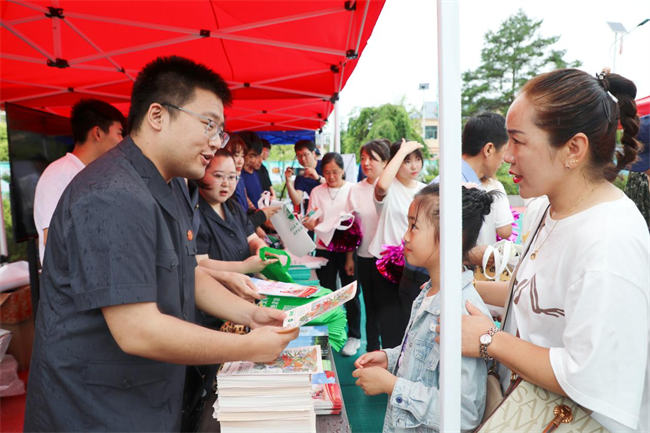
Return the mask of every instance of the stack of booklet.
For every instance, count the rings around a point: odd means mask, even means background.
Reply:
[[[268,363],[257,363],[241,361],[225,363],[217,374],[218,397],[215,403],[213,416],[220,421],[222,433],[235,432],[275,432],[316,432],[314,403],[312,399],[312,376],[323,371],[320,346],[312,346],[288,348],[275,361]]]
[[[322,373],[312,374],[311,378],[312,382],[312,399],[316,415],[325,415],[340,414],[342,407],[342,398],[340,386],[337,382],[335,373],[331,371],[333,367],[329,358],[328,327],[323,325],[318,326],[304,326],[300,328],[300,333],[298,337],[289,343],[288,348],[303,346],[319,345],[321,349],[322,362],[324,371]]]
[[[342,398],[340,386],[336,381],[335,373],[331,371],[325,371],[322,373],[312,376],[312,399],[316,415],[325,415],[340,414],[342,407]]]

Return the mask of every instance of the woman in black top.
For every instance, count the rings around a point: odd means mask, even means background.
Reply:
[[[224,274],[245,274],[260,272],[269,262],[259,258],[258,250],[267,245],[257,235],[254,228],[244,210],[235,201],[233,197],[238,178],[233,157],[226,150],[219,150],[212,159],[203,178],[199,182],[199,210],[201,222],[197,238],[197,261],[201,267],[211,269],[219,281]],[[241,296],[259,298],[256,293],[237,293]],[[251,282],[248,287],[254,288]]]

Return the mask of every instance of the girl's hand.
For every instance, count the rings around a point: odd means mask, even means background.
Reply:
[[[354,383],[358,386],[361,387],[366,395],[375,395],[383,393],[392,394],[397,378],[385,369],[378,367],[369,367],[365,368],[359,369],[353,371],[352,376],[359,379]]]
[[[402,142],[402,143],[398,151],[400,153],[404,156],[408,155],[414,151],[420,149],[422,149],[424,146],[420,143],[416,141],[406,141],[403,137]]]
[[[355,361],[354,366],[358,369],[373,367],[379,367],[387,370],[388,363],[387,356],[385,352],[381,350],[377,350],[375,351],[366,353],[362,355]]]

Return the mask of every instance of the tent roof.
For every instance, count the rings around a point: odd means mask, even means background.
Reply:
[[[639,117],[644,116],[650,114],[650,95],[643,98],[638,99],[635,101],[637,106],[637,110]]]
[[[118,0],[79,1],[75,0],[9,0],[0,2],[0,41],[0,105],[9,102],[68,116],[71,105],[83,97],[95,97],[112,103],[126,113],[133,80],[144,64],[160,55],[180,55],[202,62],[222,75],[233,92],[234,103],[226,112],[228,130],[252,129],[267,130],[318,129],[322,127],[364,48],[384,4],[384,0],[333,1],[193,0],[180,1]]]

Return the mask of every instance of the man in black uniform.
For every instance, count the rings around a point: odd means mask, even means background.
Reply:
[[[179,431],[186,364],[211,364],[234,360],[273,360],[297,333],[297,329],[286,335],[270,325],[280,325],[285,313],[261,308],[235,296],[195,265],[195,234],[191,220],[173,193],[172,177],[201,178],[212,156],[223,140],[223,105],[231,100],[225,82],[214,72],[185,58],[159,58],[144,67],[134,84],[129,115],[130,136],[78,174],[65,191],[51,221],[46,249],[57,250],[44,265],[24,423],[24,431]],[[206,313],[256,328],[248,335],[225,334],[193,324],[195,306]]]

